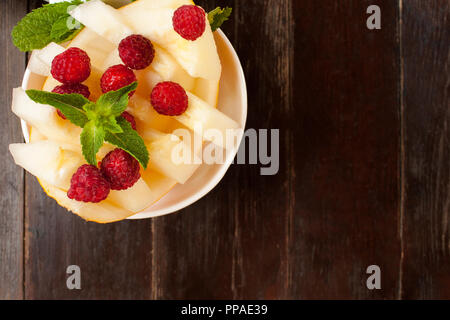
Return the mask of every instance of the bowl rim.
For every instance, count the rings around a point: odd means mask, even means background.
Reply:
[[[217,29],[216,32],[223,41],[230,52],[234,63],[237,67],[237,74],[241,84],[242,95],[241,96],[241,104],[242,130],[239,134],[236,145],[234,147],[231,152],[228,152],[224,163],[220,164],[220,168],[208,182],[201,188],[197,192],[181,201],[163,208],[151,211],[151,207],[165,197],[166,195],[156,202],[140,212],[136,213],[126,219],[144,219],[171,214],[183,209],[199,200],[211,191],[222,179],[236,156],[243,137],[243,132],[245,129],[247,118],[247,90],[244,72],[238,56],[233,46],[221,29]],[[25,142],[29,144],[29,131],[27,123],[21,119],[21,127]],[[21,85],[25,91],[27,88],[31,73],[31,72],[27,65]]]

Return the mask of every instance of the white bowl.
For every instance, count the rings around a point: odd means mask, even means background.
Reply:
[[[235,147],[227,153],[223,164],[216,164],[212,165],[202,164],[188,181],[184,184],[178,184],[166,195],[153,205],[146,209],[128,218],[130,219],[141,219],[169,214],[175,212],[184,208],[195,202],[204,196],[216,186],[223,177],[236,155],[239,144],[242,138],[241,134]],[[238,57],[230,42],[221,30],[217,30],[214,35],[219,55],[222,65],[222,73],[220,81],[220,85],[218,105],[218,109],[239,123],[241,128],[245,128],[247,112],[247,94],[244,74]],[[22,84],[22,88],[27,89],[41,89],[44,83],[45,77],[34,74],[27,68],[25,72]],[[21,123],[24,137],[26,142],[29,142],[29,127],[23,119]]]

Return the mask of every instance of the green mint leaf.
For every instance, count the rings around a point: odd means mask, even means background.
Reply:
[[[30,99],[37,103],[50,105],[60,110],[64,115],[67,119],[77,126],[84,127],[89,120],[85,112],[82,107],[86,104],[91,103],[90,101],[83,96],[79,94],[60,94],[37,90],[25,90]]]
[[[110,132],[113,133],[122,133],[123,131],[122,127],[117,123],[117,119],[113,116],[109,116],[111,117],[106,118],[102,121],[102,125],[105,129],[105,130]]]
[[[124,132],[118,133],[106,132],[105,139],[108,142],[126,151],[131,155],[141,164],[143,168],[147,167],[149,159],[148,151],[145,145],[143,140],[135,130],[131,126],[129,122],[121,116],[117,118],[117,122]]]
[[[66,14],[68,15],[61,16],[55,23],[54,22],[51,28],[50,37],[51,38],[53,42],[59,43],[71,40],[74,36],[78,34],[78,32],[83,28],[76,28],[76,26],[67,23],[69,18],[70,18],[70,15]]]
[[[103,116],[107,116],[111,115],[115,117],[121,115],[123,111],[127,108],[129,97],[129,93],[137,89],[137,82],[133,82],[127,86],[121,88],[115,91],[111,91],[104,94],[98,99],[96,103],[97,107],[97,113]]]
[[[211,28],[213,32],[220,28],[223,23],[227,20],[228,20],[232,12],[232,8],[228,7],[227,7],[223,9],[219,7],[218,7],[208,13],[208,20],[211,26]]]
[[[69,36],[67,31],[64,38],[60,32],[54,33],[59,35],[58,39],[52,39],[52,28],[55,23],[62,24],[61,19],[64,17],[68,18],[68,7],[82,3],[80,0],[75,0],[70,2],[63,2],[52,4],[47,4],[40,8],[34,10],[26,15],[13,29],[11,33],[12,39],[15,46],[24,52],[30,51],[36,49],[40,49],[44,47],[52,41],[58,42],[65,41]],[[74,33],[78,30],[74,29],[70,31]]]
[[[80,136],[80,140],[82,147],[82,153],[87,162],[92,165],[97,166],[96,154],[103,144],[105,139],[105,130],[101,126],[97,126],[94,121],[88,121],[85,125]]]

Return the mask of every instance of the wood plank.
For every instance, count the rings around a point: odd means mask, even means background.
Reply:
[[[404,250],[403,267],[403,288],[402,297],[408,299],[450,299],[450,276],[448,267],[450,263],[450,224],[449,220],[450,202],[450,132],[449,75],[450,3],[446,1],[424,1],[412,0],[403,2],[402,18],[403,22],[401,37],[402,41],[404,86],[403,102],[404,116],[404,145],[404,227],[403,246]]]
[[[26,1],[19,2],[12,0],[0,1],[0,44],[0,59],[2,63],[0,67],[0,80],[2,84],[0,91],[2,114],[0,121],[1,134],[0,139],[1,150],[0,159],[2,166],[0,174],[0,195],[0,299],[21,299],[23,295],[23,261],[22,257],[23,251],[23,208],[24,204],[23,195],[23,170],[16,166],[10,154],[7,150],[10,143],[23,141],[19,120],[12,113],[10,109],[11,105],[12,89],[20,85],[23,72],[25,68],[25,55],[15,48],[10,39],[10,32],[19,19],[25,14],[27,9]]]
[[[390,0],[376,1],[382,11],[382,30],[370,30],[366,29],[366,9],[373,1],[304,0],[292,2],[295,15],[295,54],[293,99],[295,109],[291,115],[292,143],[291,182],[295,201],[292,205],[289,275],[291,298],[300,299],[397,298],[399,286],[398,280],[400,255],[399,228],[399,123],[399,57],[397,37],[398,3]],[[366,268],[373,263],[381,268],[382,290],[368,290],[366,286]]]
[[[284,140],[281,147],[281,172],[275,176],[260,176],[259,166],[235,165],[230,168],[225,177],[213,191],[194,205],[175,215],[155,219],[155,259],[157,267],[157,298],[195,299],[200,298],[286,298],[287,288],[287,244],[286,237],[290,198],[289,184],[285,183],[289,174],[287,144]],[[291,20],[290,1],[253,1],[198,1],[207,9],[228,5],[234,8],[232,19],[226,22],[223,29],[238,52],[246,75],[249,97],[249,110],[247,128],[277,128],[288,130],[284,124],[289,118],[288,111],[292,111],[289,82],[291,74]]]
[[[57,205],[55,201],[46,196],[34,177],[27,175],[26,180],[26,201],[25,218],[26,222],[25,239],[25,299],[149,299],[152,295],[152,243],[151,220],[133,221],[127,221],[106,225],[85,222],[81,219]],[[70,265],[78,265],[81,269],[81,290],[69,290],[66,286],[66,268]],[[40,6],[40,1],[30,0],[30,9]]]

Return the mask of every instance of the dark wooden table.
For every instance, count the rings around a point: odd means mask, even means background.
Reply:
[[[175,214],[159,218],[102,225],[86,222],[61,208],[43,193],[35,178],[15,166],[7,149],[8,143],[23,141],[18,119],[10,112],[11,89],[20,85],[27,57],[12,46],[9,34],[12,27],[27,12],[40,5],[40,1],[1,0],[0,5],[0,96],[2,100],[0,170],[0,298],[35,299],[185,299],[210,298],[303,299],[320,298],[393,299],[450,298],[450,131],[449,86],[450,2],[446,0],[237,0],[197,1],[208,10],[219,4],[234,7],[233,18],[222,27],[240,56],[247,79],[249,108],[247,128],[280,128],[280,172],[274,176],[261,176],[257,165],[234,165],[215,189],[197,203]],[[78,264],[82,271],[82,290],[66,289],[66,266]],[[381,7],[382,30],[368,30],[366,9],[371,3]],[[366,268],[373,264],[381,267],[381,290],[368,290]]]

